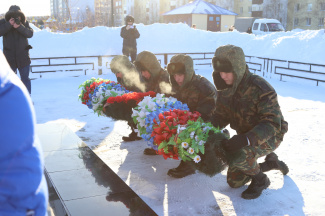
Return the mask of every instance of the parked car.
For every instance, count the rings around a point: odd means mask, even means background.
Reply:
[[[283,26],[278,20],[274,19],[256,19],[253,24],[252,29],[252,33],[257,35],[270,33],[275,32],[285,31],[284,27]]]

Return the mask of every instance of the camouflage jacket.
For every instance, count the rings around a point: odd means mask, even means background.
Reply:
[[[174,75],[173,71],[169,70],[170,78],[174,94],[170,95],[176,98],[183,103],[186,103],[191,111],[196,111],[200,112],[204,120],[209,120],[216,107],[217,93],[216,89],[211,82],[204,77],[195,74],[193,67],[193,61],[191,57],[186,55],[178,54],[180,55],[173,56],[170,63],[180,63],[184,64],[185,68],[184,74],[185,76],[182,86],[179,86],[176,82],[173,75]]]
[[[146,92],[151,91],[153,91],[157,93],[166,93],[166,88],[170,87],[170,82],[169,77],[167,71],[162,68],[159,62],[154,54],[148,51],[144,51],[138,54],[136,59],[135,64],[140,74],[141,74],[141,67],[143,70],[143,68],[147,70],[151,75],[150,80],[146,80],[143,76],[142,79],[145,85]]]
[[[227,58],[232,64],[235,76],[234,84],[222,90],[218,91],[217,107],[212,120],[213,124],[222,128],[230,124],[231,128],[237,131],[237,134],[245,134],[249,139],[252,146],[259,145],[265,142],[274,136],[279,136],[281,139],[288,129],[288,123],[284,120],[277,98],[277,94],[271,85],[261,77],[250,73],[245,62],[245,57],[242,51],[238,51],[234,46],[227,45],[222,49],[218,51],[217,49],[215,56],[219,57]],[[217,70],[213,72],[213,77],[218,90],[219,90],[217,85],[220,81],[221,78]]]

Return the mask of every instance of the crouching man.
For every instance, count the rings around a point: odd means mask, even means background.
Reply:
[[[222,143],[223,147],[228,153],[233,154],[235,159],[229,164],[227,175],[227,182],[231,188],[237,188],[242,186],[251,181],[250,186],[240,195],[245,199],[254,199],[260,196],[263,190],[267,188],[270,184],[269,178],[263,173],[272,169],[280,170],[285,176],[289,170],[285,163],[279,161],[277,156],[273,151],[278,148],[283,139],[284,135],[288,129],[288,124],[283,118],[275,90],[267,81],[260,77],[251,73],[246,65],[244,52],[241,48],[233,45],[220,46],[215,52],[215,55],[212,60],[214,70],[212,74],[215,85],[218,91],[216,110],[211,121],[216,127],[223,128],[229,124],[232,129],[236,130],[237,134]],[[257,158],[267,155],[264,163],[258,165]]]
[[[139,72],[137,71],[135,67],[129,60],[127,56],[123,55],[118,55],[113,58],[110,64],[110,66],[112,73],[114,73],[116,77],[118,82],[125,88],[130,91],[137,92],[144,92],[145,90],[145,86],[142,81],[141,81]],[[132,141],[141,140],[142,138],[138,136],[136,132],[135,133],[136,125],[132,122],[127,122],[131,129],[131,133],[127,136],[122,137],[123,141]]]
[[[213,84],[204,77],[196,74],[193,67],[193,61],[191,57],[183,54],[179,54],[172,57],[167,67],[167,70],[169,74],[172,86],[172,89],[175,94],[171,95],[183,103],[187,104],[191,112],[197,111],[201,113],[202,120],[208,121],[210,118],[216,107],[217,91]],[[191,162],[187,162],[181,161],[178,167],[173,169],[170,169],[167,174],[172,177],[177,178],[181,178],[195,173],[195,170],[193,166],[191,166]]]

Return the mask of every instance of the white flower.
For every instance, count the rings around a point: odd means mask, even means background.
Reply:
[[[146,112],[142,111],[139,113],[139,117],[141,118],[145,118],[146,116]]]
[[[187,153],[193,154],[194,153],[194,149],[190,147],[187,151],[189,152]]]
[[[174,103],[178,100],[177,99],[173,97],[169,97],[169,101],[173,103]]]
[[[156,104],[152,102],[151,101],[148,105],[148,109],[151,111],[155,111],[156,109]]]
[[[196,156],[195,156],[193,160],[194,160],[195,163],[197,163],[201,161],[201,159],[199,155],[198,155]]]
[[[190,137],[192,140],[195,134],[194,130],[193,132],[190,133]]]
[[[145,119],[140,119],[138,120],[140,127],[145,127],[146,126],[145,121]]]
[[[157,95],[156,93],[156,97],[154,99],[158,100],[162,100],[164,98],[164,94],[162,94],[158,93]]]
[[[189,146],[190,145],[186,142],[182,142],[181,144],[183,148],[187,149]]]
[[[177,128],[177,132],[178,134],[187,128],[185,127],[187,126],[184,126],[178,125]]]
[[[198,136],[195,136],[195,141],[198,141],[199,140]]]
[[[137,110],[133,109],[133,111],[131,117],[134,117],[139,115],[139,112]]]
[[[197,144],[202,145],[206,142],[202,140]]]

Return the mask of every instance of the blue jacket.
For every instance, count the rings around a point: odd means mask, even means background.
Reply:
[[[31,100],[27,90],[15,73],[11,70],[3,54],[0,51],[0,215],[6,215],[15,216],[26,215],[26,210],[35,210],[35,216],[42,216],[47,215],[48,191],[46,181],[43,172],[43,158],[41,149],[35,133],[35,126],[36,124],[35,115]]]

